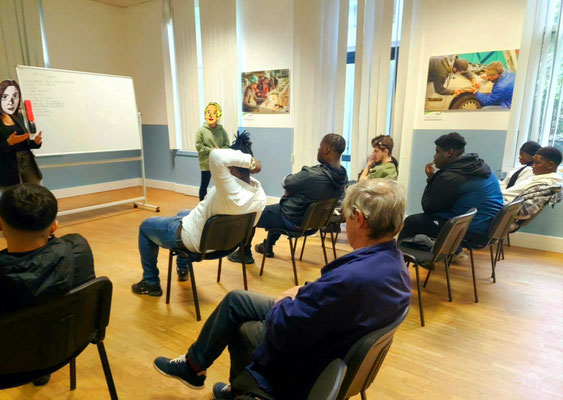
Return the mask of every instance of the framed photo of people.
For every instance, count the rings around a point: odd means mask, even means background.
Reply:
[[[260,114],[286,114],[290,112],[290,78],[289,69],[278,69],[274,70],[245,72],[241,74],[242,100],[242,110],[243,114],[253,113]]]

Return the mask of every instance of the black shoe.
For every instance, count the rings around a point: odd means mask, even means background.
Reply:
[[[161,288],[160,285],[150,285],[145,282],[146,281],[141,280],[141,281],[131,286],[133,293],[141,295],[146,294],[152,296],[159,297],[157,296],[162,296],[163,293]]]
[[[233,252],[227,257],[229,261],[236,263],[242,263],[241,257],[240,256],[240,252],[237,250]],[[253,254],[245,254],[244,261],[245,265],[253,264],[256,262],[255,261],[252,255]]]
[[[206,371],[196,372],[187,365],[185,355],[182,355],[175,359],[171,359],[163,357],[159,357],[154,360],[154,368],[162,374],[169,377],[175,378],[189,387],[196,390],[204,389],[204,384],[206,377]]]
[[[266,247],[264,243],[260,243],[260,244],[255,245],[255,251],[257,251],[259,253],[264,254],[264,251],[267,258],[273,258],[274,256],[273,247],[271,246],[270,245],[266,251],[266,253],[264,249]]]
[[[213,399],[216,400],[233,400],[235,397],[230,384],[226,384],[221,382],[217,382],[213,387]]]
[[[178,281],[183,282],[188,280],[189,270],[187,269],[183,269],[177,268],[177,271]]]
[[[33,385],[36,386],[43,386],[47,384],[49,382],[51,374],[47,374],[33,381]]]

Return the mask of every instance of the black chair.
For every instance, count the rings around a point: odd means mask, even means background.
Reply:
[[[374,380],[382,364],[393,341],[394,335],[399,326],[405,319],[409,311],[408,305],[399,318],[388,325],[364,336],[357,341],[347,353],[343,360],[347,366],[347,370],[341,387],[338,395],[335,399],[340,400],[347,399],[360,393],[362,400],[367,400],[365,392]]]
[[[295,253],[297,246],[297,242],[300,237],[310,236],[323,227],[326,226],[327,222],[332,214],[337,202],[339,198],[322,200],[312,203],[308,206],[301,222],[301,231],[293,231],[273,228],[268,230],[267,242],[268,242],[272,233],[279,233],[287,236],[289,241],[295,284],[298,285],[298,280],[295,259]],[[326,265],[328,262],[324,240],[326,234],[321,234],[321,242]],[[265,261],[265,252],[262,259],[260,274],[262,277]]]
[[[461,245],[463,239],[467,232],[468,228],[477,212],[476,208],[472,208],[467,213],[449,219],[442,228],[431,250],[426,251],[403,246],[401,240],[398,247],[404,254],[405,262],[408,264],[413,263],[416,271],[421,323],[424,327],[424,319],[422,309],[422,305],[418,267],[419,265],[428,270],[428,272],[423,287],[426,287],[429,277],[437,262],[444,260],[448,292],[449,301],[452,301],[449,273],[449,268],[452,257]],[[475,299],[476,304],[478,299],[472,247],[469,243],[467,246],[470,250],[471,266]]]
[[[336,207],[335,209],[324,227],[320,229],[321,239],[322,245],[326,237],[327,233],[330,233],[332,247],[333,251],[334,259],[338,258],[337,257],[336,250],[335,246],[340,232],[340,226],[345,220],[344,213],[343,215],[342,210],[338,210]],[[302,261],[304,250],[306,243],[307,236],[305,236],[303,243],[299,260]],[[325,264],[328,263],[325,251]],[[338,226],[337,230],[334,229],[334,226]]]
[[[220,282],[221,269],[222,265],[222,258],[239,248],[242,260],[242,266],[244,289],[248,290],[246,271],[246,266],[244,262],[244,247],[250,239],[256,217],[256,213],[248,213],[250,214],[232,215],[215,215],[208,219],[203,229],[200,244],[200,253],[191,252],[185,248],[176,248],[170,250],[169,255],[166,300],[166,304],[169,304],[170,298],[172,268],[174,256],[181,256],[190,260],[188,264],[189,274],[191,281],[197,320],[201,320],[196,284],[192,262],[198,262],[207,259],[218,259],[218,267],[217,282]]]
[[[76,389],[76,357],[91,343],[97,346],[111,399],[118,399],[103,341],[110,314],[112,291],[112,284],[108,278],[100,277],[73,289],[65,295],[43,303],[0,316],[0,389],[14,387],[29,383],[40,377],[53,373],[70,363],[70,390]]]

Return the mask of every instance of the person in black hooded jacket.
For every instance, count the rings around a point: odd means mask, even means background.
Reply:
[[[278,204],[266,206],[256,226],[267,229],[276,228],[290,230],[300,230],[300,223],[309,204],[321,200],[342,196],[348,180],[346,171],[340,164],[341,155],[344,151],[346,146],[345,139],[339,135],[331,133],[324,136],[318,148],[317,159],[320,164],[312,167],[304,166],[300,172],[288,175],[284,180],[283,185],[285,192]],[[269,244],[266,240],[255,246],[255,250],[260,253],[266,252],[266,257],[274,257],[273,247],[281,234],[271,234]],[[254,263],[251,248],[250,240],[249,245],[244,249],[245,257],[245,263],[250,264]],[[235,251],[227,258],[233,262],[241,262],[239,252]]]
[[[475,153],[464,154],[466,141],[459,133],[453,132],[442,136],[435,141],[436,147],[434,162],[426,165],[425,171],[428,178],[421,202],[424,213],[411,215],[406,218],[403,229],[398,239],[416,236],[416,234],[424,234],[436,238],[445,222],[452,217],[466,213],[471,208],[475,207],[478,211],[469,228],[466,238],[472,242],[482,243],[485,239],[491,222],[503,205],[503,201],[499,183],[487,164]],[[433,163],[438,170],[434,170]]]

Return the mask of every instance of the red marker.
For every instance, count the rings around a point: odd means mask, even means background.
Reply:
[[[25,99],[24,104],[26,111],[26,115],[29,122],[30,133],[36,133],[36,127],[34,122],[34,118],[31,101],[30,100],[26,100]]]

